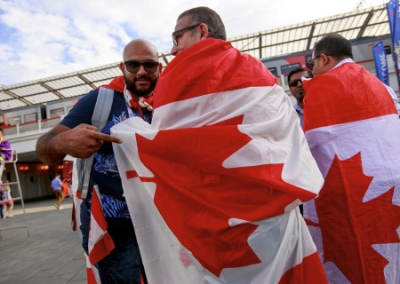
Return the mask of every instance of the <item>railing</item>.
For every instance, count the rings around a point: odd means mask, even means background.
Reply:
[[[10,135],[20,134],[30,132],[39,131],[43,129],[53,128],[54,127],[59,124],[62,118],[60,117],[54,117],[56,118],[44,119],[37,121],[23,124],[19,124],[6,127],[3,127],[4,134],[7,136]]]
[[[12,159],[8,160],[1,161],[1,163],[13,163],[18,161],[18,156],[16,150],[15,150],[11,148],[0,148],[0,153],[3,152],[11,152],[11,158]],[[1,179],[1,174],[0,177]]]

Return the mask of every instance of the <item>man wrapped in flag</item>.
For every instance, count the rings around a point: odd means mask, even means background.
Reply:
[[[94,163],[84,168],[83,184],[86,184],[89,193],[85,197],[84,190],[80,190],[82,199],[76,202],[80,209],[80,229],[82,233],[82,245],[89,258],[91,265],[96,265],[102,283],[130,283],[141,284],[141,278],[146,279],[142,265],[138,244],[136,240],[135,231],[123,193],[122,184],[111,143],[123,143],[120,139],[110,135],[110,128],[132,116],[136,116],[149,123],[152,118],[152,101],[153,91],[163,66],[158,60],[158,52],[154,45],[147,40],[135,39],[126,45],[123,52],[123,61],[119,66],[123,75],[114,79],[110,84],[90,92],[81,98],[59,124],[39,139],[37,145],[37,153],[40,159],[47,164],[56,164],[63,160],[66,154],[78,158],[92,158]],[[87,159],[84,164],[89,164]]]
[[[149,283],[244,283],[327,283],[318,254],[298,209],[299,204],[316,197],[323,184],[323,179],[309,150],[289,98],[278,84],[276,78],[256,59],[241,53],[226,41],[225,28],[218,14],[206,7],[198,7],[185,12],[179,17],[173,37],[174,45],[172,52],[176,57],[161,74],[154,95],[154,114],[151,126],[132,117],[111,129],[112,134],[123,140],[123,144],[113,145],[122,179],[125,195],[131,215]]]
[[[317,199],[307,202],[304,206],[304,216],[317,247],[330,283],[400,283],[400,121],[392,98],[389,93],[390,89],[364,68],[353,61],[351,43],[340,35],[328,34],[315,44],[309,67],[317,77],[303,83],[307,94],[304,103],[304,129],[309,146],[325,179],[325,183]]]

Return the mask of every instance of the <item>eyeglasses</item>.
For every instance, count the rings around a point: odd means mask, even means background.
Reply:
[[[313,70],[314,64],[314,62],[313,61],[321,57],[322,53],[320,55],[316,56],[317,57],[311,59],[311,60],[306,63],[308,69]],[[331,55],[323,53],[327,56],[331,56]]]
[[[147,61],[141,62],[133,60],[129,60],[124,62],[125,65],[127,70],[131,73],[135,73],[139,72],[141,66],[143,65],[144,69],[147,73],[154,73],[157,71],[159,64],[159,62],[153,61]]]
[[[289,87],[295,87],[299,84],[297,83],[300,82],[302,83],[301,79],[296,79],[294,80],[290,82],[289,81],[289,85],[288,83]]]
[[[308,69],[313,70],[314,64],[314,62],[313,61],[321,57],[322,54],[321,54],[317,56],[316,57],[311,59],[311,60],[306,63]]]
[[[302,83],[301,79],[296,79],[288,83],[289,87],[297,87],[298,83],[300,82]],[[308,79],[312,77],[303,77]]]
[[[200,26],[202,24],[200,23],[192,25],[191,25],[181,29],[173,32],[172,35],[172,39],[175,46],[178,46],[178,42],[176,36],[177,35],[190,30]]]

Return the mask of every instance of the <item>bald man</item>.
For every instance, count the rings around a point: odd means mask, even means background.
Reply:
[[[102,283],[140,283],[140,275],[143,274],[140,255],[132,223],[123,193],[121,181],[114,155],[112,143],[122,143],[122,141],[110,135],[110,127],[130,117],[137,116],[150,123],[152,118],[152,100],[153,92],[162,68],[162,64],[158,62],[158,52],[154,45],[145,40],[137,39],[127,44],[123,52],[123,60],[120,65],[123,76],[114,79],[109,85],[101,86],[115,91],[110,113],[104,113],[108,118],[108,122],[104,129],[98,131],[92,124],[92,117],[99,90],[94,90],[83,96],[59,124],[39,139],[36,148],[38,156],[44,163],[49,164],[61,163],[65,156],[69,155],[78,158],[87,158],[94,155],[88,197],[82,201],[80,218],[82,223],[81,228],[83,239],[82,244],[87,254],[89,254],[88,244],[90,223],[91,190],[94,185],[98,185],[102,207],[108,227],[107,231],[113,240],[115,247],[110,254],[96,263]]]

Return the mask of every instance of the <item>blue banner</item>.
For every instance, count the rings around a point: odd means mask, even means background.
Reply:
[[[388,68],[386,54],[383,43],[381,42],[380,42],[373,47],[373,52],[375,63],[377,76],[384,84],[389,85],[388,70]]]
[[[398,1],[394,0],[390,0],[386,5],[388,14],[388,18],[390,27],[390,31],[392,35],[392,39],[393,37],[394,27],[394,23],[396,7],[396,3],[398,3]]]
[[[392,54],[394,65],[395,71],[400,91],[400,85],[399,70],[398,65],[399,67],[398,61],[400,49],[400,21],[399,4],[399,0],[391,0],[386,4],[388,15],[388,17],[390,28],[392,40]]]

